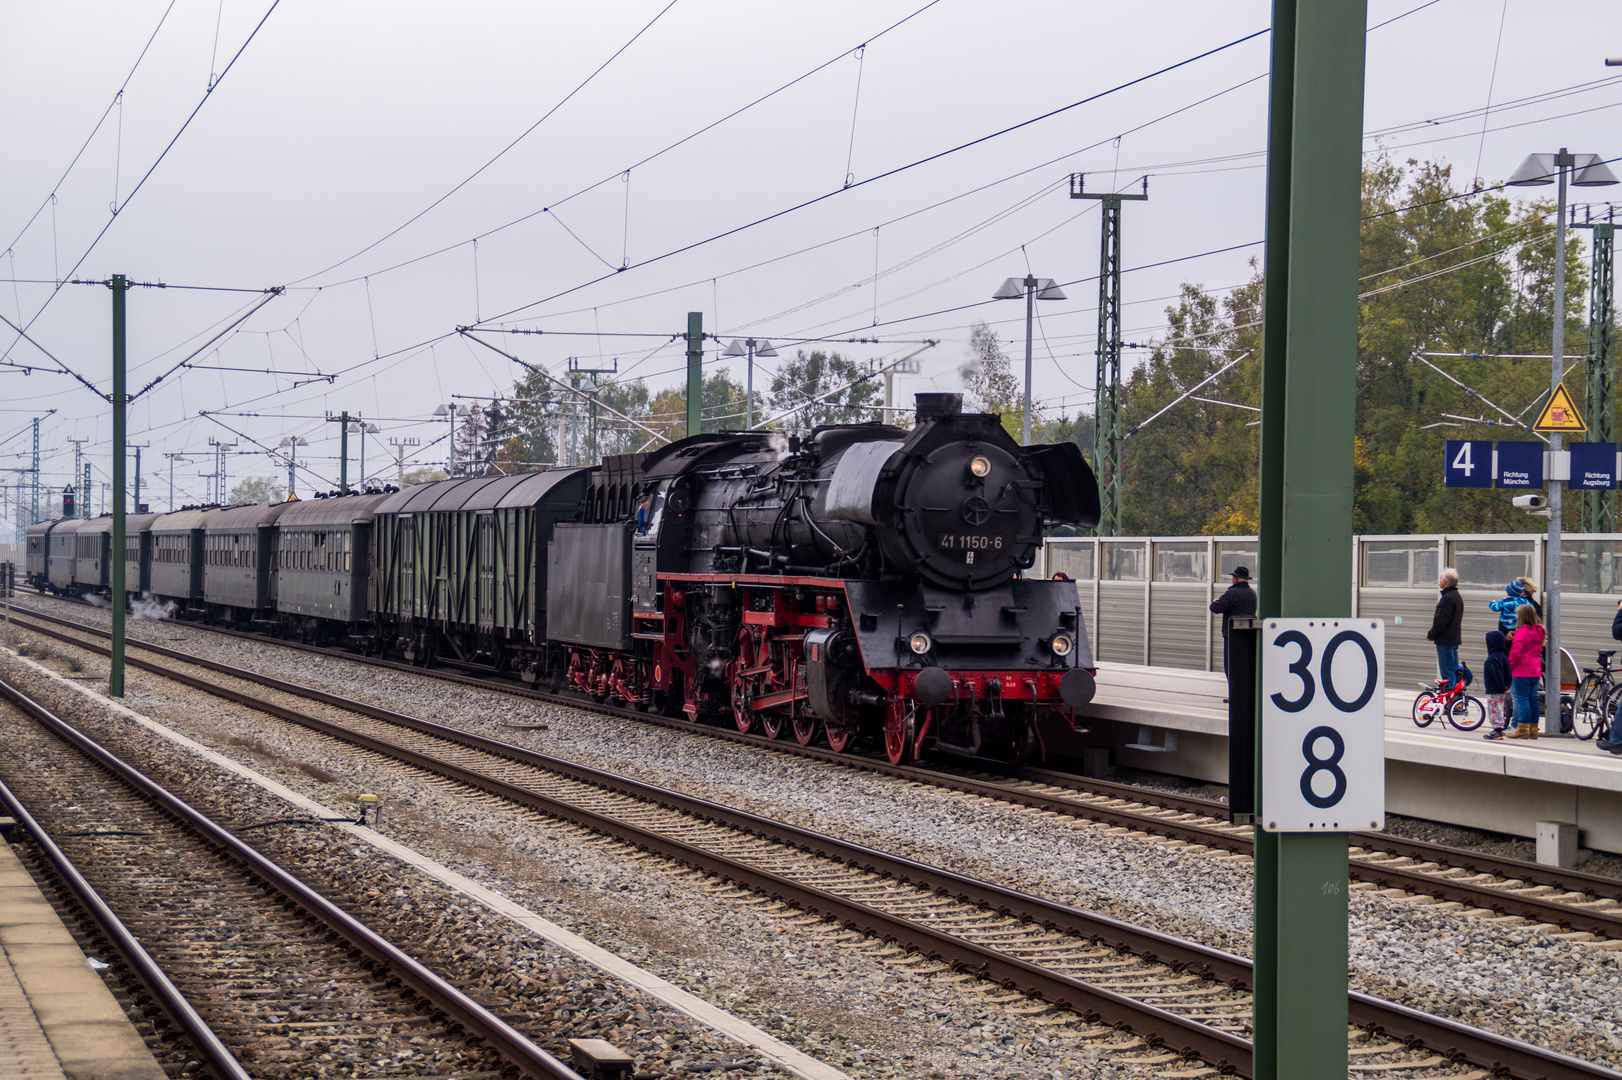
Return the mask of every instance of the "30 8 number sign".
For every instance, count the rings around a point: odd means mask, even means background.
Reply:
[[[1262,744],[1260,820],[1268,832],[1298,832],[1377,830],[1383,828],[1385,799],[1384,722],[1384,622],[1361,618],[1270,618],[1263,621],[1261,734]]]

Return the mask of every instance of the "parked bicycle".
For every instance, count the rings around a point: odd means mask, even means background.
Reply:
[[[1426,688],[1415,699],[1412,709],[1413,718],[1417,726],[1424,728],[1440,718],[1461,731],[1472,731],[1480,727],[1487,717],[1484,702],[1467,692],[1468,682],[1464,668],[1459,668],[1451,685],[1445,687],[1423,684]]]
[[[1585,673],[1576,690],[1573,714],[1574,732],[1580,740],[1606,737],[1622,690],[1622,669],[1612,669],[1610,662],[1617,650],[1606,650],[1597,652],[1598,669],[1585,668]]]

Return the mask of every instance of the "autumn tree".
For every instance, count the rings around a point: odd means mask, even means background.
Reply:
[[[273,477],[265,476],[246,477],[233,487],[227,499],[228,505],[265,504],[281,503],[285,498],[285,489]]]
[[[854,361],[832,352],[797,350],[795,358],[781,365],[773,376],[767,394],[767,407],[770,414],[783,416],[775,426],[789,432],[807,431],[820,425],[862,422],[871,418],[873,407],[882,403],[882,385]]]

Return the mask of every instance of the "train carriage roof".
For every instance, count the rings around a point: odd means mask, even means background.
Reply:
[[[53,539],[58,536],[64,536],[78,533],[81,529],[91,525],[93,521],[77,519],[57,519],[56,527],[51,534]]]
[[[126,514],[125,521],[126,537],[151,528],[154,522],[165,514]],[[111,533],[113,520],[111,515],[103,515],[82,523],[81,531]]]
[[[57,518],[34,523],[27,527],[26,535],[30,537],[46,535],[55,527],[65,522],[76,520],[68,518]]]
[[[271,525],[287,510],[299,504],[294,501],[275,504],[250,504],[222,509],[210,516],[202,526],[207,531],[256,528]]]
[[[391,495],[375,509],[377,515],[487,510],[536,506],[543,502],[552,491],[568,481],[588,474],[593,467],[575,467],[491,477],[456,478],[413,486]]]
[[[153,533],[167,533],[184,532],[204,528],[208,520],[214,515],[221,512],[218,507],[184,510],[162,515],[151,527]]]
[[[380,505],[393,494],[378,494],[341,496],[301,501],[290,505],[277,521],[280,526],[286,528],[339,524],[344,525],[369,523],[378,511]]]

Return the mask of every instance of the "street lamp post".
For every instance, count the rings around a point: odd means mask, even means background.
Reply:
[[[365,435],[380,433],[380,429],[376,424],[366,423],[355,419],[351,424],[350,430],[360,433],[360,477],[358,486],[361,491],[365,492],[366,477],[365,460]]]
[[[1565,321],[1566,191],[1568,182],[1578,186],[1616,185],[1617,180],[1597,154],[1574,154],[1562,147],[1557,154],[1530,154],[1507,182],[1508,186],[1543,186],[1557,182],[1557,212],[1555,224],[1555,281],[1552,316],[1550,401],[1563,381],[1563,353]],[[1546,645],[1544,667],[1545,696],[1544,711],[1546,729],[1555,732],[1560,730],[1561,641],[1560,636],[1562,554],[1561,545],[1563,500],[1562,480],[1550,478],[1548,493],[1548,528],[1546,550]],[[1561,434],[1552,432],[1548,440],[1552,463],[1561,451]]]
[[[746,356],[745,431],[753,428],[752,410],[753,400],[752,380],[753,360],[757,355],[763,358],[779,356],[769,340],[746,339],[733,339],[722,355],[727,356]]]
[[[280,447],[289,448],[288,483],[288,491],[287,496],[289,500],[296,498],[295,487],[296,453],[298,446],[308,446],[307,440],[302,437],[293,436],[283,438],[280,442]]]
[[[1024,278],[1007,278],[994,295],[994,299],[1014,299],[1023,296],[1027,299],[1027,318],[1025,350],[1022,445],[1031,445],[1032,381],[1032,342],[1035,300],[1062,300],[1068,297],[1052,279],[1028,275]]]
[[[434,415],[440,417],[448,417],[450,425],[449,445],[447,463],[447,476],[455,476],[457,466],[455,440],[455,427],[456,405],[452,402],[447,405],[442,403],[434,411]]]

